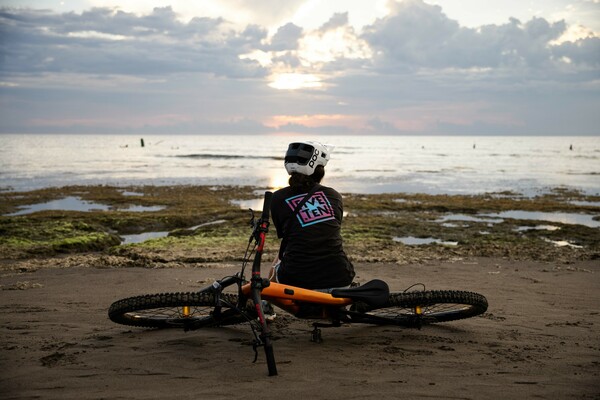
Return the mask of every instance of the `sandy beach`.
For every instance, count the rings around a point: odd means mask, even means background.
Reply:
[[[0,388],[4,399],[134,399],[197,398],[220,399],[261,397],[266,398],[418,398],[503,399],[507,398],[576,399],[600,399],[600,307],[600,266],[593,260],[564,263],[507,260],[502,258],[460,258],[439,262],[411,264],[359,263],[355,266],[361,283],[375,277],[386,280],[393,290],[403,290],[414,283],[422,282],[430,289],[456,289],[476,291],[488,297],[489,311],[481,317],[415,329],[353,325],[323,330],[324,343],[310,342],[311,323],[280,312],[273,326],[279,376],[268,377],[263,353],[254,365],[250,330],[245,325],[188,332],[169,330],[147,330],[116,325],[107,318],[107,308],[116,299],[138,294],[171,291],[191,291],[238,269],[236,263],[196,265],[185,268],[89,268],[91,259],[102,255],[86,254],[38,260],[44,268],[19,270],[19,261],[12,261],[13,271],[5,271],[0,280],[2,345]],[[67,261],[71,268],[60,268]]]

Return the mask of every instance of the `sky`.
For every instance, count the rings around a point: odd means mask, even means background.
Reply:
[[[0,0],[0,133],[193,134],[253,134],[268,133],[302,135],[600,135],[600,0],[492,0],[325,0],[132,0],[30,1]]]

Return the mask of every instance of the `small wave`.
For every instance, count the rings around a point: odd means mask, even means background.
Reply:
[[[356,154],[357,152],[358,151],[354,151],[340,150],[336,148],[335,148],[333,152],[334,153],[337,155],[342,154]],[[356,147],[357,150],[362,150],[362,148],[360,147]]]
[[[588,175],[593,176],[600,175],[600,172],[578,172],[570,171],[565,173],[567,174],[565,175]]]
[[[392,169],[357,169],[356,172],[396,172],[396,170]]]
[[[264,159],[280,161],[284,159],[282,157],[268,156],[246,155],[221,154],[212,154],[187,154],[183,155],[167,156],[170,157],[182,158],[203,159]]]
[[[578,155],[577,155],[572,158],[579,159],[596,160],[598,159],[598,156]]]
[[[457,166],[450,168],[446,168],[445,171],[451,171],[449,172],[456,171],[470,171],[474,170],[473,168],[464,166]]]

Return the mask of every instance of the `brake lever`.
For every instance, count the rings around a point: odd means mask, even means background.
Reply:
[[[251,215],[251,217],[249,223],[252,228],[255,228],[256,224],[256,220],[254,210],[250,208],[247,210],[250,211]]]
[[[250,243],[254,240],[255,240],[256,235],[255,233],[257,228],[257,224],[254,211],[254,210],[250,208],[247,210],[249,210],[251,214],[251,218],[250,219],[249,224],[252,228],[252,232],[249,238],[249,243]]]

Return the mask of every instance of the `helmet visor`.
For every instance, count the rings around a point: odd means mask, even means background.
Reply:
[[[304,143],[291,143],[289,146],[285,156],[285,163],[294,163],[300,165],[305,165],[309,162],[312,157],[314,150],[314,146]]]

